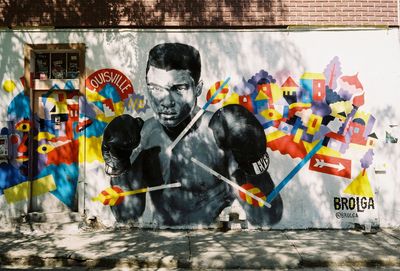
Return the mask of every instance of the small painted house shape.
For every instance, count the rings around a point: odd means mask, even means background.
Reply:
[[[295,81],[289,76],[286,80],[281,86],[281,89],[283,93],[283,96],[288,103],[289,104],[291,104],[297,102],[297,92],[299,89],[299,87]]]
[[[325,82],[325,78],[323,74],[321,73],[315,73],[305,72],[300,79],[301,97],[302,102],[307,103],[309,103],[313,101],[320,102],[324,101],[326,94]]]
[[[330,132],[326,134],[323,142],[323,145],[329,148],[341,152],[339,153],[344,153],[346,150],[348,146],[345,136],[332,132]]]
[[[368,135],[367,144],[368,147],[374,147],[376,144],[378,140],[378,138],[375,133],[371,133],[373,134]]]
[[[352,143],[362,145],[366,145],[367,143],[367,138],[364,137],[365,125],[365,121],[360,118],[356,118],[358,119],[354,119],[349,125],[349,130],[351,133],[350,143]]]

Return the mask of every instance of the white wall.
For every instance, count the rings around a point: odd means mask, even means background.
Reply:
[[[244,79],[248,79],[263,68],[276,79],[280,86],[289,75],[298,83],[301,76],[305,71],[322,73],[329,62],[336,56],[340,59],[342,75],[353,75],[357,73],[365,91],[365,105],[361,106],[362,111],[371,113],[376,119],[374,131],[378,137],[378,143],[374,150],[374,160],[367,172],[375,193],[375,210],[358,213],[358,219],[338,219],[334,207],[334,197],[345,197],[343,191],[352,180],[308,170],[308,163],[281,192],[284,207],[282,219],[272,228],[330,228],[351,227],[353,223],[366,223],[371,222],[382,227],[393,226],[400,226],[400,192],[399,167],[400,149],[399,144],[385,144],[385,132],[391,130],[392,134],[400,136],[400,127],[390,129],[389,125],[400,125],[399,89],[400,81],[400,38],[398,29],[368,30],[277,31],[276,30],[201,30],[191,31],[169,30],[86,30],[4,31],[0,32],[1,49],[0,60],[0,81],[2,85],[7,80],[13,80],[16,84],[15,91],[9,92],[0,89],[0,121],[7,121],[7,108],[13,98],[23,89],[19,79],[23,74],[23,43],[37,44],[44,43],[85,43],[87,47],[85,64],[87,76],[99,69],[110,68],[119,70],[130,79],[137,93],[144,94],[147,53],[154,45],[164,42],[178,42],[190,44],[199,50],[202,58],[202,77],[205,88],[198,104],[203,105],[208,87],[216,81],[231,77],[230,88]],[[103,172],[103,162],[80,164],[83,173],[79,179],[85,183],[85,208],[89,216],[98,216],[104,223],[113,224],[114,218],[108,207],[89,200],[110,185],[109,181]],[[276,186],[301,160],[269,150],[271,161],[269,172]],[[27,207],[21,208],[21,203],[9,205],[0,195],[0,209],[12,217],[15,213],[26,212]],[[353,159],[352,179],[360,172],[359,160],[362,156],[355,150],[348,159]],[[150,212],[146,211],[141,224],[151,219]],[[146,114],[140,114],[144,119],[152,115],[149,109]],[[374,168],[386,169],[375,175]]]

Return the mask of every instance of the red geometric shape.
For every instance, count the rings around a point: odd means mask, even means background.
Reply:
[[[351,160],[340,158],[323,155],[315,154],[310,161],[309,168],[310,170],[328,174],[346,178],[351,179]]]
[[[123,193],[123,191],[120,187],[116,186],[113,186],[112,189],[119,194]],[[119,205],[124,200],[124,196],[119,196],[118,200],[116,201],[114,205]]]
[[[316,79],[317,80],[313,80],[313,100],[316,101],[322,101],[324,100],[326,95],[325,88],[325,82],[324,80],[320,80]]]
[[[259,188],[255,187],[251,184],[249,183],[247,183],[241,186],[241,187],[250,193],[264,200],[266,200],[266,196],[264,194]],[[247,202],[247,203],[256,207],[260,207],[260,202],[253,198],[249,196],[245,193],[239,190],[239,195],[241,199]]]
[[[18,136],[16,135],[11,135],[10,138],[10,142],[13,144],[17,144],[18,142]]]
[[[251,98],[251,96],[249,95],[242,95],[244,96],[239,96],[239,104],[241,105],[251,112],[254,113],[254,109],[253,104]]]
[[[347,83],[353,86],[357,89],[359,90],[363,90],[363,87],[361,83],[358,78],[358,73],[352,76],[342,76],[341,79],[342,80]]]
[[[215,104],[223,100],[229,91],[228,85],[225,85],[216,96],[212,101],[211,104]],[[209,89],[206,96],[206,100],[209,101],[210,99],[214,94],[220,87],[223,82],[224,81],[218,81]]]
[[[100,69],[88,76],[85,83],[87,88],[92,91],[97,91],[97,92],[101,91],[106,84],[112,84],[118,92],[121,100],[124,100],[134,93],[134,89],[132,84],[130,80],[121,72],[117,70],[113,69]]]
[[[286,80],[281,87],[283,88],[288,87],[298,88],[299,87],[293,79],[289,76]]]
[[[287,154],[289,155],[293,158],[300,158],[302,159],[307,155],[307,151],[302,142],[296,143],[292,140],[294,140],[294,135],[286,135],[281,137],[280,137],[271,141],[271,140],[267,142],[267,146],[273,151],[278,151],[283,155]]]

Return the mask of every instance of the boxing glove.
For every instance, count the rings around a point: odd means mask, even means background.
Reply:
[[[247,175],[259,175],[266,171],[269,165],[269,158],[266,149],[266,137],[262,126],[251,112],[248,111],[245,107],[238,105],[228,105],[221,108],[214,113],[210,121],[209,126],[212,131],[217,144],[222,149],[228,151],[232,151],[234,157],[240,169],[242,169]]]
[[[124,114],[113,119],[106,127],[104,131],[102,145],[102,153],[105,163],[105,173],[111,176],[117,176],[127,171],[131,165],[130,160],[130,156],[133,150],[139,145],[141,137],[140,136],[140,132],[143,125],[143,120],[139,118],[133,118],[132,116]]]

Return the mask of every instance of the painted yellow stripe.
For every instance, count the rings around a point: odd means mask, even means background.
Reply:
[[[47,132],[39,132],[37,136],[34,138],[38,141],[42,140],[43,139],[50,140],[56,137],[55,136],[55,135],[51,133]]]
[[[328,147],[322,146],[318,151],[317,153],[321,155],[325,155],[327,156],[340,158],[342,157],[341,153]],[[307,153],[309,153],[315,146],[318,142],[319,141],[315,141],[311,143],[309,143],[305,141],[303,141],[303,143],[306,149]]]
[[[291,109],[296,107],[300,107],[307,108],[311,107],[311,103],[306,103],[296,102],[298,103],[293,103],[289,105],[289,109]]]
[[[293,140],[295,143],[299,143],[303,134],[303,130],[302,129],[298,129],[295,135]]]
[[[317,73],[307,72],[303,74],[300,79],[321,79],[325,80],[325,76],[321,73]]]
[[[4,190],[4,194],[5,198],[8,203],[13,203],[24,200],[28,200],[30,197],[30,191],[31,187],[30,182],[27,181],[12,187],[8,188]],[[32,182],[32,196],[37,196],[53,191],[57,188],[54,179],[52,175],[48,175]]]
[[[271,142],[272,141],[280,138],[287,135],[283,132],[279,130],[275,131],[266,135],[267,142]]]

